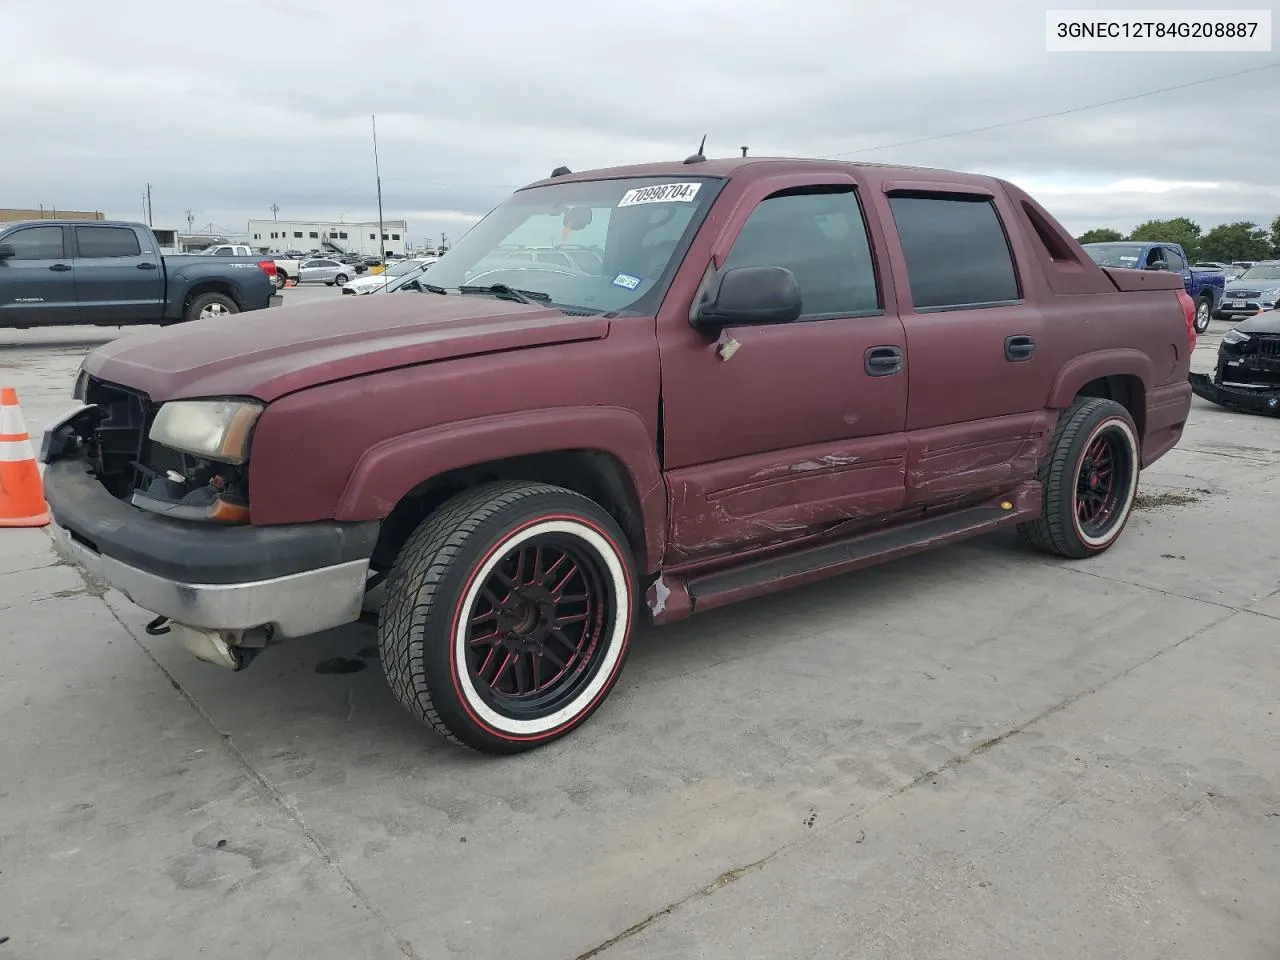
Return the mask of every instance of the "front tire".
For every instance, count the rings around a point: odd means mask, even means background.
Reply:
[[[339,274],[335,277],[334,284],[339,288],[343,286],[347,283],[349,278],[344,274]]]
[[[1202,298],[1196,302],[1194,320],[1194,327],[1197,334],[1204,334],[1209,328],[1213,312],[1211,300],[1206,298]]]
[[[483,752],[505,754],[528,750],[564,736],[585,722],[614,688],[626,658],[633,618],[635,573],[626,539],[611,516],[591,500],[566,489],[542,484],[502,482],[485,485],[452,498],[428,517],[405,544],[389,578],[379,626],[379,648],[388,683],[403,706],[419,720],[454,742]]]
[[[1044,507],[1040,518],[1018,526],[1025,540],[1040,550],[1077,560],[1102,553],[1116,542],[1131,516],[1141,465],[1140,443],[1132,417],[1122,405],[1108,399],[1081,398],[1063,413],[1054,432],[1048,456],[1039,473],[1044,492]]]

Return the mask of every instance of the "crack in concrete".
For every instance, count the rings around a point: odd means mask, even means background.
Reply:
[[[1045,720],[1121,680],[1160,657],[1195,639],[1235,616],[1248,611],[1227,607],[1228,613],[1171,644],[1161,648],[1105,679],[1063,699],[1023,722],[976,745],[965,753],[956,755],[944,763],[920,774],[906,783],[860,809],[835,818],[817,833],[784,843],[764,857],[743,866],[727,871],[705,886],[657,911],[608,940],[576,956],[573,960],[588,960],[601,954],[619,943],[632,937],[691,902],[709,896],[745,875],[760,869],[783,854],[810,844],[819,843],[821,837],[836,827],[869,813],[945,773],[955,770]],[[1222,604],[1208,604],[1222,608]]]
[[[230,733],[221,730],[212,717],[170,671],[154,656],[112,606],[104,601],[104,606],[147,657],[191,708],[214,732],[230,754],[297,828],[305,841],[322,862],[334,870],[353,899],[377,921],[397,948],[403,960],[422,960],[410,942],[396,936],[393,925],[387,917],[367,899],[337,858],[307,825],[300,811],[286,799],[238,746]]]
[[[1275,465],[1280,462],[1275,459],[1241,455],[1187,446],[1182,449],[1188,452],[1210,456],[1214,456],[1237,460],[1245,461],[1251,463],[1265,465]]]

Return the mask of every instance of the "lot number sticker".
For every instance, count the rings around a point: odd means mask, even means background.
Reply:
[[[640,204],[666,202],[693,202],[702,184],[695,183],[673,183],[656,185],[629,190],[618,203],[619,208]]]
[[[641,282],[640,278],[623,273],[619,273],[612,281],[614,285],[630,290],[636,289]]]

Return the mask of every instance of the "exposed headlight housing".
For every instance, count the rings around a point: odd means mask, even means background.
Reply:
[[[74,385],[72,394],[73,398],[81,403],[85,403],[89,378],[89,374],[81,367],[79,371]]]
[[[148,435],[152,441],[175,450],[211,460],[239,465],[247,461],[250,436],[264,405],[258,401],[228,400],[173,401],[162,404]]]
[[[1233,345],[1246,342],[1250,339],[1249,335],[1234,328],[1223,335],[1222,342]]]

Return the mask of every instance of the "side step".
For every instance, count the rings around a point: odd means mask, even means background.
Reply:
[[[745,564],[735,568],[690,578],[686,586],[693,612],[700,612],[888,561],[1035,518],[1042,510],[1042,492],[1038,483],[1024,485],[1008,498],[924,519],[908,524]]]

